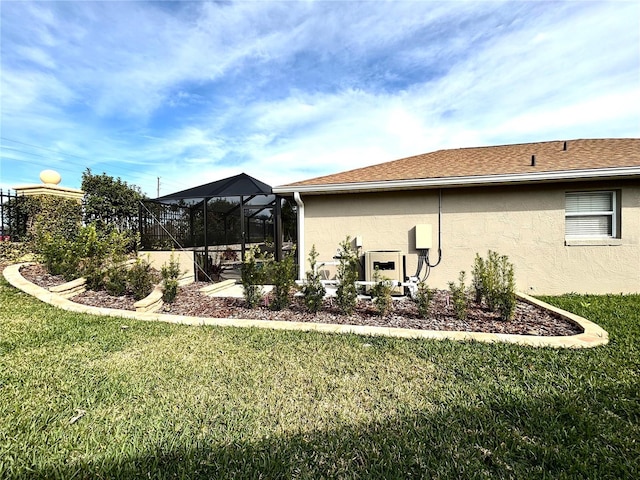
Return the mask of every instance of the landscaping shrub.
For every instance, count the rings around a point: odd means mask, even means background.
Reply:
[[[20,261],[31,253],[31,249],[27,243],[21,242],[4,241],[0,241],[0,260],[1,260],[13,263],[14,262]]]
[[[263,287],[267,272],[267,268],[258,261],[261,260],[265,261],[265,257],[261,255],[257,247],[255,246],[250,248],[246,251],[244,260],[241,269],[241,281],[243,288],[243,293],[246,304],[248,308],[254,308],[259,304],[262,299],[264,294]]]
[[[351,239],[348,235],[345,240],[340,243],[339,258],[339,264],[337,270],[337,278],[339,282],[336,293],[338,304],[344,314],[351,315],[355,309],[357,302],[357,293],[356,282],[358,279],[359,263],[357,253],[353,248],[351,244]]]
[[[385,316],[390,312],[392,305],[392,286],[390,281],[388,278],[381,276],[379,269],[375,268],[373,279],[376,284],[371,287],[370,292],[373,302],[380,316]]]
[[[472,285],[475,295],[474,300],[477,304],[481,303],[484,296],[485,296],[486,270],[484,259],[476,252],[474,264],[472,272]]]
[[[289,306],[291,302],[291,297],[295,287],[296,272],[295,271],[295,248],[280,261],[273,263],[270,268],[272,281],[274,286],[273,293],[273,299],[270,304],[270,308],[274,310],[281,310]]]
[[[514,270],[513,266],[508,260],[507,256],[500,257],[499,271],[500,275],[499,280],[499,288],[496,294],[496,300],[494,301],[501,316],[501,319],[506,321],[514,319],[515,314],[516,304],[515,283]]]
[[[40,259],[49,273],[53,275],[62,275],[66,280],[71,280],[78,275],[78,262],[72,252],[72,247],[71,242],[61,237],[56,238],[49,234],[44,234],[38,238],[38,244],[36,248]]]
[[[511,320],[515,314],[516,301],[514,271],[513,264],[509,262],[508,257],[499,255],[497,252],[489,250],[486,260],[482,259],[477,253],[474,265],[472,282],[475,293],[475,301],[479,304],[484,299],[489,309],[499,312],[502,320]]]
[[[114,230],[121,233],[127,232],[131,237],[138,227],[138,215],[139,203],[144,197],[138,186],[131,185],[119,178],[115,179],[105,173],[99,175],[93,174],[89,168],[83,173],[81,188],[85,192],[84,207],[84,219],[86,223],[94,223],[99,232],[109,233]]]
[[[302,289],[303,296],[305,305],[308,310],[313,313],[317,313],[322,306],[326,290],[321,281],[320,275],[316,268],[318,254],[315,248],[315,245],[313,245],[309,254],[310,269],[306,273],[306,281]]]
[[[205,256],[204,252],[197,252],[199,253],[196,257],[196,276],[198,281],[213,281],[215,282],[220,281],[221,275],[223,271],[222,261],[222,257],[216,252],[213,253],[213,258],[209,255]]]
[[[110,238],[100,238],[93,224],[81,228],[75,241],[72,243],[71,252],[74,258],[78,262],[76,276],[82,276],[86,278],[87,282],[87,288],[97,290],[104,286],[104,279],[107,268],[107,257],[111,248],[109,242]]]
[[[459,275],[458,284],[454,282],[449,282],[449,289],[451,293],[451,298],[456,318],[463,321],[467,317],[468,303],[467,293],[465,283],[465,279],[466,275],[465,271],[461,271]]]
[[[430,312],[430,305],[434,295],[434,291],[428,288],[428,285],[422,281],[417,284],[417,289],[414,300],[416,304],[419,313],[422,318],[427,318]]]
[[[130,268],[127,273],[127,277],[129,289],[135,299],[140,300],[149,295],[153,289],[154,284],[157,280],[157,277],[151,267],[150,263],[146,259],[137,258],[135,263]]]
[[[108,294],[114,296],[121,296],[125,294],[127,290],[127,269],[125,265],[115,265],[107,269],[104,279],[104,287]]]
[[[50,195],[38,195],[22,199],[21,206],[27,217],[27,239],[35,253],[41,253],[42,249],[49,245],[51,238],[58,240],[71,241],[76,237],[82,221],[82,206],[77,200],[58,197]]]
[[[78,264],[73,252],[73,243],[78,234],[81,222],[81,206],[77,201],[48,195],[40,195],[21,199],[20,207],[27,218],[27,236],[28,248],[38,255],[49,272],[55,275],[63,275],[65,279],[70,280],[78,276]]]
[[[163,281],[164,290],[163,295],[163,301],[170,303],[174,301],[177,294],[178,284],[178,279],[181,275],[179,259],[176,258],[172,252],[170,257],[169,264],[164,263],[161,269],[161,274]]]
[[[237,261],[238,257],[237,252],[230,247],[227,247],[222,254],[222,259],[226,261]]]

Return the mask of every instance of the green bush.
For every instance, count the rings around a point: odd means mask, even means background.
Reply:
[[[373,302],[380,316],[386,316],[391,311],[392,305],[392,286],[390,281],[388,278],[381,276],[379,269],[375,268],[373,279],[376,283],[371,287],[370,292]]]
[[[337,298],[337,302],[344,314],[350,315],[354,312],[357,302],[357,294],[356,282],[359,276],[359,263],[357,253],[353,248],[351,244],[351,239],[348,235],[345,240],[340,243],[339,260],[339,264],[337,270],[337,278],[339,282],[336,293]]]
[[[463,320],[467,318],[468,302],[466,287],[465,282],[466,273],[462,270],[459,275],[458,284],[454,282],[449,282],[449,289],[451,293],[451,298],[456,318],[460,320]]]
[[[324,286],[321,282],[320,274],[317,270],[317,260],[318,254],[315,248],[315,245],[313,245],[309,254],[310,269],[306,273],[306,280],[302,290],[305,305],[308,310],[313,313],[317,313],[322,306],[326,290]]]
[[[477,304],[481,303],[485,295],[486,273],[485,261],[477,252],[476,254],[474,264],[472,272],[472,285],[474,292],[474,300]]]
[[[163,281],[164,290],[163,295],[163,302],[172,303],[177,295],[178,283],[178,278],[180,277],[181,273],[179,260],[172,253],[170,257],[169,264],[164,263],[161,269],[161,274]]]
[[[71,280],[78,277],[78,262],[72,251],[72,243],[61,237],[55,238],[50,234],[44,234],[39,238],[37,249],[40,259],[49,273],[53,275],[62,275],[65,279]]]
[[[508,321],[514,318],[517,303],[515,289],[515,279],[513,266],[505,255],[500,258],[500,266],[499,270],[500,274],[499,280],[499,288],[497,293],[495,294],[496,298],[494,302],[500,315],[502,320]]]
[[[295,286],[296,273],[295,270],[295,249],[294,249],[280,261],[272,264],[270,270],[272,281],[274,286],[273,293],[273,298],[270,304],[270,308],[274,310],[281,310],[289,306],[291,302],[291,296]]]
[[[130,236],[138,227],[138,221],[139,203],[144,197],[139,187],[131,185],[119,178],[115,179],[105,173],[94,175],[88,167],[83,173],[81,188],[85,192],[84,205],[84,219],[86,223],[94,223],[98,231],[102,233],[121,232],[128,232]]]
[[[75,200],[56,197],[49,195],[39,195],[22,199],[21,208],[27,217],[27,240],[30,249],[37,254],[49,272],[55,275],[63,275],[65,279],[70,280],[78,276],[78,262],[73,250],[75,238],[78,234],[81,222],[81,205]]]
[[[130,268],[127,273],[127,277],[129,289],[135,299],[140,300],[144,298],[150,294],[157,279],[157,276],[152,269],[150,264],[146,259],[137,258],[135,263]]]
[[[107,258],[111,249],[109,242],[110,238],[100,238],[93,224],[81,228],[75,240],[72,244],[71,252],[74,258],[78,263],[78,268],[77,275],[85,277],[87,281],[87,288],[97,290],[104,286],[104,278],[106,274],[107,266]]]
[[[30,257],[32,252],[30,246],[23,242],[4,241],[0,241],[0,261],[12,262],[24,261],[25,257]]]
[[[125,265],[115,265],[107,269],[104,279],[104,287],[108,294],[114,296],[121,296],[125,294],[127,290],[127,269]]]
[[[499,313],[503,320],[510,320],[514,318],[516,305],[515,284],[513,264],[510,263],[507,256],[500,256],[497,252],[489,250],[486,260],[482,259],[477,253],[474,265],[472,282],[475,292],[475,300],[479,305],[484,299],[488,308]]]
[[[27,217],[27,240],[35,253],[39,253],[50,244],[51,240],[69,242],[75,239],[82,222],[82,206],[77,200],[58,197],[51,195],[36,195],[38,196],[26,197],[20,205]]]
[[[246,304],[248,308],[255,308],[263,298],[264,294],[263,287],[267,274],[267,267],[263,264],[266,260],[264,256],[260,254],[259,249],[255,246],[248,249],[245,253],[245,257],[241,269],[241,281],[243,288],[243,293]],[[262,265],[258,260],[263,260]]]
[[[419,313],[422,318],[428,318],[430,311],[430,305],[433,298],[434,292],[433,290],[429,289],[425,282],[418,282],[417,289],[414,300],[416,303]]]

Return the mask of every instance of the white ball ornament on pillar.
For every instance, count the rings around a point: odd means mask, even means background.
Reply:
[[[53,170],[43,170],[40,174],[40,179],[44,184],[49,185],[58,185],[61,181],[61,177],[59,173]]]

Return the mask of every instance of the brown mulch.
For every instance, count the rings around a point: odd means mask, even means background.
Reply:
[[[53,275],[49,274],[44,266],[40,264],[35,264],[33,265],[27,266],[20,269],[20,274],[26,279],[35,284],[44,288],[48,288],[60,285],[67,282],[62,275]]]
[[[442,331],[459,331],[549,336],[573,335],[583,332],[580,327],[552,313],[524,302],[518,302],[515,317],[512,321],[502,321],[497,314],[488,310],[484,305],[479,306],[471,302],[466,320],[458,320],[454,314],[448,291],[437,291],[431,305],[431,314],[428,319],[421,318],[414,303],[407,298],[394,299],[392,312],[382,318],[369,300],[359,300],[355,312],[349,316],[342,314],[334,298],[326,298],[322,310],[315,314],[307,312],[301,298],[296,297],[289,308],[281,311],[272,311],[265,304],[253,309],[246,308],[244,299],[209,297],[198,291],[206,284],[198,282],[180,288],[174,303],[164,305],[162,313],[219,318],[238,318],[354,325],[362,325]],[[113,297],[102,291],[96,292],[88,291],[71,298],[74,302],[101,307],[133,310],[134,299],[129,296]],[[34,283],[46,287],[62,283],[54,276],[48,276],[39,265],[21,269],[23,276]]]

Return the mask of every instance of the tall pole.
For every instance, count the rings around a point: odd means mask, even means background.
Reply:
[[[246,244],[245,243],[245,223],[244,200],[244,196],[240,196],[240,207],[241,239],[241,260],[244,261],[245,255]]]
[[[157,177],[157,198],[160,197],[160,177]]]
[[[208,212],[207,205],[209,198],[205,198],[203,207],[204,221],[204,266],[205,274],[208,276],[210,273],[208,266],[209,266],[209,262],[208,239],[208,222],[207,218],[208,216]]]

